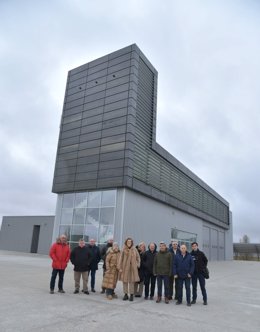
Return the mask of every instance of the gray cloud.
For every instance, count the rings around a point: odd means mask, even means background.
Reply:
[[[259,218],[260,177],[259,170],[260,149],[257,141],[260,125],[260,69],[259,60],[260,48],[259,37],[260,33],[259,6],[258,1],[169,1],[115,1],[55,0],[50,2],[44,1],[1,1],[0,6],[0,82],[1,94],[0,131],[1,147],[0,198],[1,204],[0,215],[51,214],[55,212],[56,197],[51,190],[60,119],[68,70],[132,43],[136,42],[159,72],[157,141],[229,201],[233,213],[234,241],[248,233],[252,241],[260,241]]]

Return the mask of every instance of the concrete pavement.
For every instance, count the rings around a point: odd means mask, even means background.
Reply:
[[[86,295],[82,293],[74,295],[73,267],[70,263],[65,273],[64,289],[66,290],[66,294],[49,294],[49,284],[51,272],[51,262],[48,257],[35,254],[26,254],[4,251],[0,251],[0,332],[27,331],[107,331],[111,332],[132,331],[170,331],[227,332],[240,331],[255,332],[260,330],[260,263],[238,261],[216,262],[209,262],[210,278],[207,282],[208,299],[209,305],[204,307],[199,287],[197,303],[188,308],[185,304],[176,307],[175,302],[157,304],[153,301],[136,298],[133,302],[122,301],[123,292],[121,282],[119,282],[116,292],[120,298],[109,301],[100,293],[102,277],[102,269],[98,270],[96,285],[97,292]]]

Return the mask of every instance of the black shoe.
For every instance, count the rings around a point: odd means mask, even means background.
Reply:
[[[179,301],[178,301],[177,300],[176,305],[179,305],[183,303]]]
[[[75,290],[74,293],[74,294],[78,294],[79,292],[79,290]]]
[[[192,300],[191,303],[191,304],[195,304],[196,302],[196,300]]]
[[[96,292],[94,288],[93,289],[92,287],[91,292],[95,292],[94,293]]]
[[[148,297],[144,297],[145,300],[148,300]]]
[[[204,300],[203,305],[208,305],[207,301],[205,301]]]
[[[129,301],[133,301],[134,296],[132,295],[134,294],[130,294],[130,296]]]
[[[64,293],[66,292],[62,289],[59,289],[58,292],[60,293]]]
[[[54,294],[54,290],[52,288],[50,291],[50,294]]]
[[[83,294],[85,294],[89,295],[89,291],[87,290],[83,292],[85,293]]]
[[[154,297],[152,296],[150,296],[150,300],[154,300]]]
[[[172,296],[169,296],[168,299],[171,300],[173,299]]]
[[[192,303],[187,303],[187,307],[188,305],[190,308],[191,304]]]
[[[136,295],[134,296],[136,297],[140,297],[142,296],[138,294]]]
[[[124,301],[129,299],[128,295],[126,293],[123,298]]]
[[[105,289],[101,289],[103,290],[99,293],[104,294],[105,293]]]

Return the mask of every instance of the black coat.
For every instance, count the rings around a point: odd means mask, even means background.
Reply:
[[[144,253],[142,258],[144,269],[144,274],[146,275],[153,274],[153,267],[155,255],[157,254],[156,248],[152,253],[149,248],[145,253]]]
[[[88,248],[90,252],[92,260],[91,259],[90,269],[93,270],[98,270],[98,263],[100,262],[101,258],[100,250],[98,246],[94,245],[95,246],[90,246],[89,244]]]
[[[191,254],[192,257],[195,264],[195,268],[194,273],[199,274],[200,274],[204,271],[206,266],[207,266],[208,260],[206,256],[203,252],[198,249],[196,251],[192,250],[190,254]]]
[[[138,269],[138,273],[140,281],[140,282],[144,281],[145,273],[145,269],[143,259],[145,252],[141,253],[138,250],[138,252],[140,256],[140,267]]]
[[[90,252],[88,248],[89,247],[83,246],[85,247],[76,246],[72,251],[70,257],[71,262],[74,266],[74,271],[79,272],[85,272],[90,270],[91,258]]]
[[[175,257],[177,254],[181,254],[181,252],[179,248],[177,248],[176,253],[174,252],[173,247],[170,247],[169,251],[172,255],[173,259],[172,264],[173,267]]]

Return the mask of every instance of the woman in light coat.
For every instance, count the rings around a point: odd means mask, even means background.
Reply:
[[[128,300],[133,301],[134,287],[135,282],[139,281],[138,269],[140,266],[140,256],[136,248],[134,247],[132,238],[127,238],[125,241],[120,257],[119,264],[119,278],[123,283],[123,290],[125,294],[122,300]],[[127,295],[130,294],[130,297]]]
[[[120,253],[120,251],[117,243],[113,243],[112,247],[107,250],[105,262],[106,270],[103,278],[102,289],[106,289],[106,295],[109,300],[113,300],[112,299],[117,297],[114,291],[115,290],[118,278],[118,268]]]

